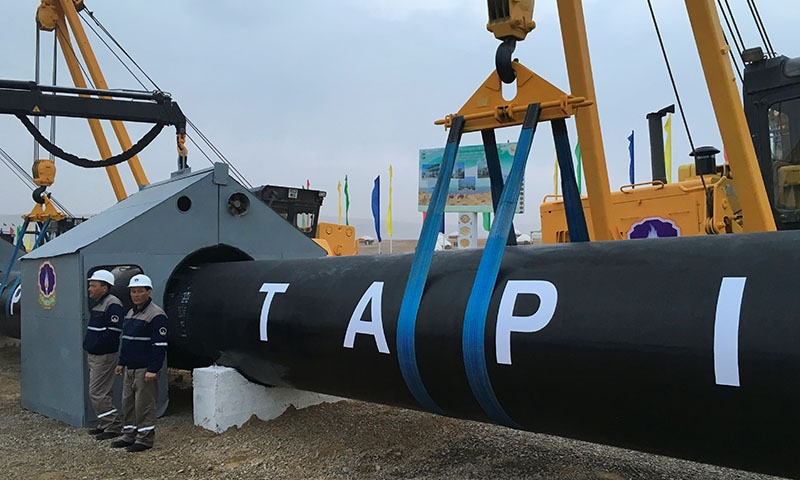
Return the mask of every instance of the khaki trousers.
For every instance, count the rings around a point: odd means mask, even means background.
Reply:
[[[109,432],[120,433],[122,428],[122,420],[120,414],[113,404],[113,389],[115,378],[114,371],[117,364],[118,352],[100,355],[87,354],[87,361],[89,369],[89,396],[94,411],[98,419],[96,428]]]
[[[122,404],[124,423],[122,441],[140,443],[149,447],[153,447],[155,436],[156,403],[157,395],[157,380],[146,382],[145,378],[146,368],[134,369],[124,368]]]

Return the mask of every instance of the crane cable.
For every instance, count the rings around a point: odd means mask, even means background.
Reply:
[[[35,83],[40,85],[40,80],[41,66],[40,62],[41,50],[41,40],[40,42],[41,31],[37,25],[35,28]],[[58,68],[57,60],[58,44],[57,38],[54,37],[53,47],[52,80],[52,85],[56,85]],[[56,121],[56,116],[51,117],[50,134],[50,142],[55,143]],[[34,140],[34,161],[39,159],[39,143]],[[34,116],[34,124],[37,130],[39,129],[39,116]],[[49,159],[54,160],[54,156],[51,154]]]
[[[40,188],[45,189],[36,184],[32,176],[27,173],[7,152],[0,148],[0,160],[30,189],[35,192]],[[35,28],[36,35],[35,36],[35,80],[38,85],[40,81],[41,66],[40,61],[41,51],[40,30],[37,24]],[[53,49],[52,82],[54,86],[57,82],[57,57],[58,41],[54,37]],[[70,217],[75,216],[67,208],[50,194],[47,195],[55,206]],[[55,142],[56,128],[56,117],[51,117],[50,134],[50,143]],[[40,142],[34,139],[34,162],[38,160]],[[35,128],[38,133],[39,130],[39,116],[34,116]],[[54,155],[50,152],[50,159],[54,161]],[[36,199],[36,193],[33,198]]]
[[[770,58],[776,58],[776,53],[773,48],[766,29],[754,0],[748,0],[748,5],[757,28],[765,47],[767,54]]]
[[[30,174],[27,173],[5,150],[0,147],[0,162],[6,165],[6,167],[32,191],[39,187],[34,182]],[[74,215],[61,203],[56,199],[51,196],[50,199],[58,208],[70,217],[74,217]]]
[[[695,149],[694,145],[688,125],[680,96],[676,84],[664,44],[658,23],[653,9],[651,0],[648,0],[648,5],[653,23],[661,49],[662,53],[676,99],[680,111],[682,122],[684,126],[691,149],[693,152]]]
[[[85,7],[80,13],[81,17],[88,16],[121,52],[149,82],[155,89],[161,91],[157,84],[133,58],[100,21],[95,17],[94,13]],[[203,142],[205,142],[222,162],[228,165],[234,178],[248,188],[252,188],[252,185],[246,178],[222,153],[200,129],[187,117],[187,125],[191,127],[198,135]],[[144,89],[148,89],[142,81],[137,75],[114,50],[112,47],[91,23],[87,19],[83,18],[85,24],[106,47],[140,85]],[[198,144],[191,136],[187,134],[188,138],[201,154],[206,158],[209,163],[213,165],[213,161],[210,157]]]
[[[738,55],[740,59],[744,48],[744,43],[737,25],[729,3],[725,0],[725,3],[727,7],[727,14],[725,7],[723,7],[721,0],[717,0],[718,9],[724,20],[731,38],[733,38]],[[732,50],[729,50],[729,55],[737,73],[740,83],[743,83],[743,76],[742,69],[739,65],[737,59]],[[726,44],[730,45],[727,35],[723,34]]]
[[[735,16],[728,0],[717,0],[718,7],[724,18],[734,41],[734,45],[737,49],[737,53],[741,56],[741,54],[746,47],[740,30],[736,21]],[[730,16],[730,22],[728,19]]]
[[[695,148],[681,100],[667,54],[663,40],[654,11],[651,0],[648,0],[648,5],[653,23],[657,36],[665,63],[676,99],[680,113],[681,118],[686,132],[688,141],[692,152],[694,152]],[[703,191],[708,191],[704,176],[700,175],[701,182],[703,187]],[[709,204],[711,201],[707,193],[706,204],[706,208],[709,212],[711,207]]]

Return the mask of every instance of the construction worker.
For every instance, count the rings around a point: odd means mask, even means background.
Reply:
[[[83,347],[87,354],[87,361],[89,369],[89,394],[92,406],[98,420],[96,427],[88,431],[100,441],[120,436],[122,427],[121,416],[113,404],[113,392],[115,368],[118,362],[119,338],[122,331],[122,321],[124,314],[122,303],[117,297],[109,292],[115,281],[115,277],[110,271],[100,269],[94,272],[88,280],[88,296],[97,303],[92,307],[84,340]]]
[[[139,452],[152,448],[154,444],[157,394],[157,376],[164,362],[167,348],[167,318],[165,312],[151,300],[152,282],[148,276],[139,274],[132,277],[128,285],[133,306],[128,312],[123,322],[122,337],[118,364],[115,370],[117,375],[124,375],[122,401],[124,427],[122,431],[122,438],[110,444],[115,448],[124,448],[129,452]]]

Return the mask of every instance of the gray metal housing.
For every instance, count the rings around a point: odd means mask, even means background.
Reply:
[[[85,285],[89,272],[101,266],[107,268],[123,265],[139,266],[154,282],[152,299],[163,306],[165,285],[176,267],[192,253],[202,249],[224,246],[231,247],[254,259],[312,258],[325,256],[325,251],[294,228],[229,176],[226,164],[216,164],[213,168],[174,176],[170,180],[147,187],[21,258],[23,311],[21,321],[21,401],[24,408],[75,426],[87,426],[96,420],[88,398],[88,374],[82,342],[89,315],[89,301]],[[43,294],[38,281],[41,268],[49,269],[48,262],[56,277],[49,297]],[[167,404],[166,375],[159,375],[159,411],[163,414]],[[245,212],[229,210],[229,199],[233,196],[248,205]]]

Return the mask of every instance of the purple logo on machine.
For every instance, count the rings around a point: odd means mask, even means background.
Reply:
[[[628,232],[628,239],[652,238],[675,237],[680,236],[680,229],[673,221],[660,218],[646,218],[633,225]]]
[[[52,264],[48,261],[44,261],[39,265],[38,276],[39,302],[46,310],[52,308],[56,301],[56,273]]]

